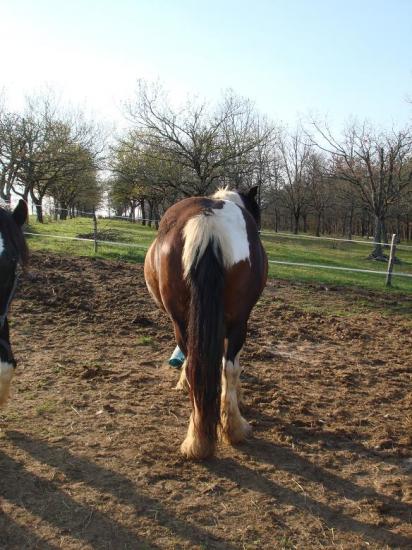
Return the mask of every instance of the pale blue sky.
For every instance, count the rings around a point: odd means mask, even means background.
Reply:
[[[107,120],[120,119],[120,103],[132,96],[137,78],[159,79],[176,99],[192,93],[213,100],[228,87],[253,100],[260,111],[271,118],[291,124],[311,111],[328,117],[334,126],[340,126],[351,116],[368,119],[379,125],[403,125],[412,120],[412,105],[405,100],[412,95],[412,0],[288,0],[219,0],[90,0],[74,0],[62,2],[57,0],[0,0],[0,33],[2,40],[2,55],[0,65],[0,88],[4,87],[11,103],[18,105],[23,94],[36,90],[46,83],[57,89],[64,98],[93,110],[95,116]]]

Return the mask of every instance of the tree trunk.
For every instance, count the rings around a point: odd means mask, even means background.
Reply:
[[[362,238],[366,236],[367,234],[367,221],[365,212],[362,212],[361,223],[361,234]]]
[[[67,207],[68,205],[64,203],[61,204],[60,213],[60,220],[66,220],[68,216],[68,209]]]
[[[321,217],[321,231],[322,235],[324,235],[326,231],[326,225],[325,214],[326,213],[322,212]]]
[[[321,212],[318,212],[317,217],[316,234],[317,237],[320,237],[321,219]]]
[[[396,218],[396,227],[397,241],[396,239],[397,244],[399,244],[401,239],[401,218],[399,214],[398,214]]]
[[[153,203],[152,201],[148,201],[149,211],[148,218],[148,226],[151,227],[152,225],[152,220],[154,216]]]
[[[352,240],[353,227],[353,211],[354,213],[353,205],[351,205],[348,222],[348,231],[347,238],[350,240]]]
[[[386,226],[386,221],[384,217],[382,220],[382,242],[389,244],[388,241],[388,236]]]
[[[302,219],[303,217],[303,232],[306,233],[307,233],[307,214],[303,214]]]
[[[372,252],[368,258],[381,261],[386,261],[387,259],[383,253],[383,247],[380,243],[382,242],[384,227],[384,219],[380,216],[375,214],[374,227],[374,236],[373,236],[375,244]]]
[[[156,230],[158,230],[159,226],[159,219],[160,217],[159,212],[159,208],[157,203],[155,203],[154,208],[155,226]]]
[[[142,225],[146,225],[146,210],[145,203],[144,199],[143,199],[140,204],[141,208],[142,216]]]
[[[341,236],[344,237],[345,237],[346,232],[347,220],[347,215],[345,214],[342,221]]]
[[[295,212],[294,217],[294,234],[298,234],[299,228],[299,222],[300,216],[299,212],[297,215]]]
[[[36,209],[37,222],[42,223],[44,222],[43,217],[43,213],[42,202],[44,195],[39,193],[38,197],[35,196],[32,186],[30,189],[30,195],[33,203]],[[25,198],[26,202],[28,201]]]
[[[37,220],[40,223],[44,223],[43,214],[42,203],[41,201],[37,203],[35,203],[35,204]]]

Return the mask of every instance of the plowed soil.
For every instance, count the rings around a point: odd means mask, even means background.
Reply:
[[[244,396],[243,415],[253,424],[254,438],[238,447],[220,445],[215,459],[202,463],[187,462],[180,457],[179,446],[185,435],[190,410],[188,396],[173,389],[180,374],[165,363],[174,347],[170,322],[155,306],[145,288],[141,265],[33,253],[29,274],[22,279],[10,316],[14,352],[19,363],[9,403],[0,416],[0,547],[6,549],[189,549],[332,548],[353,549],[412,548],[412,402],[411,389],[412,355],[412,298],[271,280],[250,321],[248,338],[242,355]]]

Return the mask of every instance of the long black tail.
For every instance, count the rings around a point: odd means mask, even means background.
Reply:
[[[195,417],[195,428],[200,438],[207,440],[212,453],[217,437],[217,429],[220,417],[221,369],[224,344],[224,306],[223,302],[224,270],[221,253],[210,241],[202,256],[190,270],[189,277],[191,289],[191,299],[189,317],[188,342],[188,361],[187,376],[189,383],[192,403],[196,408],[198,413]]]

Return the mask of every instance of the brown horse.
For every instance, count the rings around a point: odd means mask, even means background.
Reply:
[[[17,279],[17,268],[18,264],[26,264],[28,257],[28,253],[24,237],[22,230],[22,226],[26,221],[28,214],[27,204],[21,199],[18,205],[12,213],[0,207],[0,406],[6,402],[9,393],[10,383],[13,376],[16,364],[11,348],[7,315],[9,307],[15,290]]]
[[[252,188],[247,194],[221,189],[211,197],[195,197],[182,200],[167,210],[160,223],[158,235],[148,251],[145,262],[145,277],[148,288],[156,303],[171,317],[177,342],[187,358],[186,374],[192,406],[192,412],[187,436],[181,447],[182,454],[189,458],[202,459],[214,454],[219,426],[223,438],[233,444],[243,441],[250,432],[250,427],[239,411],[238,398],[240,370],[239,357],[246,335],[248,318],[266,283],[267,271],[267,258],[259,237],[260,212],[255,199],[257,188]]]

